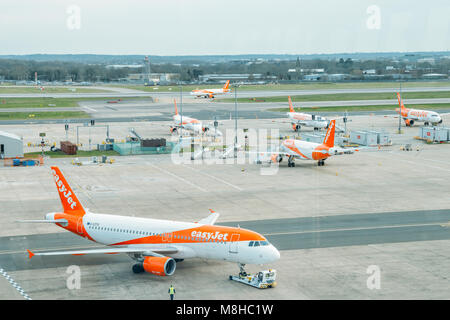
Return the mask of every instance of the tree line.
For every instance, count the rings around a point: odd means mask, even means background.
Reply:
[[[275,60],[271,61],[261,60],[238,60],[214,63],[208,62],[200,64],[174,64],[170,63],[158,64],[151,64],[151,73],[175,73],[180,74],[180,80],[189,82],[198,80],[200,75],[209,74],[249,74],[252,79],[253,75],[260,74],[264,78],[274,77],[278,80],[301,80],[304,74],[314,73],[313,69],[322,69],[329,74],[348,74],[356,77],[361,76],[364,70],[373,69],[379,75],[393,73],[404,73],[408,72],[415,77],[419,77],[425,73],[435,73],[448,74],[450,70],[450,59],[436,59],[436,63],[397,60],[385,58],[381,59],[355,60],[344,58],[330,60],[322,59],[306,59],[302,60],[298,58],[294,60]],[[127,67],[121,68],[111,68],[104,64],[89,64],[78,62],[21,60],[7,59],[0,59],[0,78],[7,80],[18,80],[35,81],[35,72],[37,72],[39,81],[53,81],[94,82],[99,81],[104,82],[117,81],[124,78],[133,73],[145,73],[144,67],[132,68]],[[386,66],[394,66],[393,70],[387,71]]]

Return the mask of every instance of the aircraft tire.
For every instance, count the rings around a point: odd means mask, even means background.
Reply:
[[[136,263],[138,264],[134,264],[132,268],[133,272],[134,273],[136,274],[144,272],[144,269],[142,264]]]

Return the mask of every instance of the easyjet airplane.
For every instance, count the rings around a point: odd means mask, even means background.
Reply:
[[[215,95],[219,95],[224,94],[231,92],[231,90],[229,88],[230,80],[228,80],[224,86],[223,88],[217,89],[201,89],[193,90],[191,91],[191,95],[193,95],[197,97],[212,98],[214,98]]]
[[[263,264],[275,261],[280,258],[280,253],[264,236],[252,231],[234,227],[214,226],[219,214],[211,210],[210,215],[196,223],[152,219],[93,213],[85,210],[62,174],[58,167],[51,167],[52,172],[63,207],[63,212],[47,213],[44,220],[26,220],[20,222],[36,222],[53,223],[77,235],[108,246],[104,248],[98,249],[39,252],[28,251],[30,260],[33,256],[68,255],[107,254],[126,253],[136,262],[132,269],[134,273],[147,272],[162,276],[169,276],[175,273],[176,263],[186,258],[198,258],[222,260],[238,263],[242,272],[245,264]]]
[[[295,167],[294,159],[309,160],[317,160],[319,166],[323,166],[326,159],[332,155],[351,154],[360,149],[346,148],[345,149],[334,146],[335,132],[335,120],[331,120],[326,134],[323,143],[321,144],[299,140],[291,139],[287,139],[282,142],[279,152],[259,153],[257,154],[263,157],[266,153],[271,155],[269,162],[281,162],[284,157],[288,157],[288,167]],[[260,163],[263,161],[259,160],[257,161]]]
[[[313,115],[305,113],[295,112],[294,108],[292,104],[291,98],[289,95],[288,99],[290,112],[286,113],[291,121],[292,127],[295,132],[299,131],[302,126],[309,127],[313,127],[316,131],[320,128],[328,128],[330,121],[322,117],[317,115]]]
[[[174,125],[170,129],[171,133],[177,132],[178,129],[181,128],[185,129],[194,133],[194,134],[198,134],[205,133],[209,134],[208,132],[210,128],[207,126],[203,126],[201,121],[197,119],[185,116],[181,116],[178,112],[176,100],[174,99],[175,110],[175,114],[173,117]],[[210,135],[222,136],[222,133],[218,130],[212,130]]]
[[[413,126],[414,122],[417,121],[422,122],[426,125],[430,124],[435,125],[442,123],[442,119],[440,115],[436,112],[431,111],[414,109],[405,107],[400,95],[397,91],[397,97],[400,108],[396,108],[395,111],[401,115],[405,122],[406,126]]]

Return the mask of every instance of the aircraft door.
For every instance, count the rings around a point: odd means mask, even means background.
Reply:
[[[238,252],[238,246],[239,242],[240,234],[232,234],[229,245],[229,253],[237,254]]]
[[[163,233],[163,242],[172,242],[172,234],[173,236],[172,232],[168,232],[170,233]]]

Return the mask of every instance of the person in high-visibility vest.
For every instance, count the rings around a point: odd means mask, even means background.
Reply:
[[[168,291],[169,295],[170,295],[170,299],[172,300],[174,299],[174,295],[176,292],[173,286],[174,285],[171,285]]]

